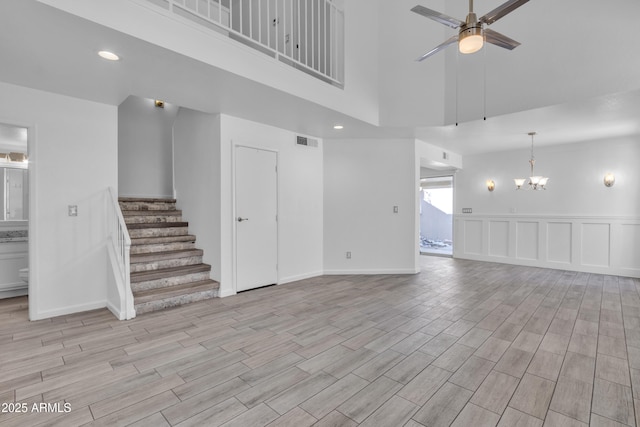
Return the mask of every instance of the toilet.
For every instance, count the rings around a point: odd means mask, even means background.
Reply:
[[[26,283],[30,282],[29,281],[29,268],[24,268],[19,270],[19,278]]]

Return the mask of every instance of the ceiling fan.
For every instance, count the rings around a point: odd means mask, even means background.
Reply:
[[[484,25],[490,25],[529,1],[530,0],[509,0],[478,19],[476,15],[473,11],[473,0],[469,0],[469,12],[464,22],[457,19],[419,5],[412,8],[411,11],[445,25],[454,29],[459,29],[459,33],[427,52],[416,60],[421,61],[444,49],[453,43],[458,42],[459,51],[464,54],[472,53],[476,52],[482,48],[485,41],[494,45],[511,50],[520,45],[520,43],[498,32],[489,29],[485,29]]]

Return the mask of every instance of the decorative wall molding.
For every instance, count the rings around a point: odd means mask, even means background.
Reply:
[[[616,216],[526,215],[516,215],[455,214],[454,219],[454,257],[457,258],[594,273],[634,277],[640,277],[640,217]]]

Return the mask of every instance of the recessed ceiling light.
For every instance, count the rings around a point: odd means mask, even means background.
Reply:
[[[103,50],[98,52],[98,55],[104,59],[112,61],[117,61],[120,59],[118,55],[112,52]]]
[[[345,127],[342,125],[334,125],[334,127],[333,128],[337,130],[341,130]]]

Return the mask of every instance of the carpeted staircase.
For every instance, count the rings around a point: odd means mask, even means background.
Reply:
[[[210,279],[211,266],[202,263],[203,250],[195,248],[196,236],[188,234],[188,223],[182,221],[182,212],[176,209],[176,199],[119,198],[119,204],[132,242],[130,254],[130,277],[136,311],[137,315],[218,296],[219,283]]]

